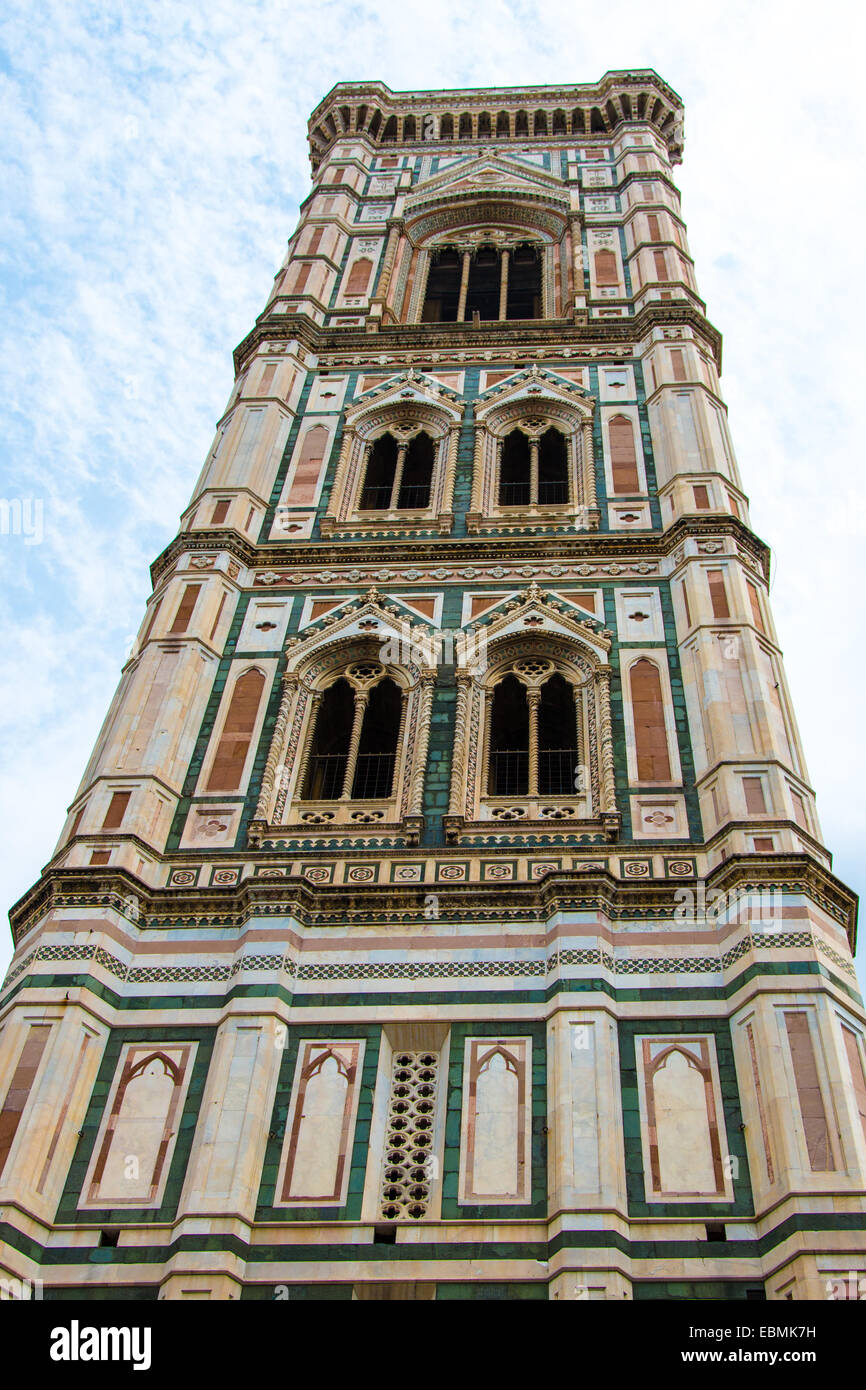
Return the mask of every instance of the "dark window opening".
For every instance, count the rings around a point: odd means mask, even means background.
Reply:
[[[119,1230],[109,1229],[100,1230],[99,1243],[99,1248],[117,1248],[119,1243]]]
[[[489,113],[480,113],[478,120],[478,134],[479,138],[490,138],[491,134],[491,117]]]
[[[542,796],[574,795],[579,757],[574,691],[564,677],[557,673],[542,685],[537,714],[538,744],[538,794]],[[492,714],[488,793],[497,796],[525,796],[529,794],[529,749],[530,715],[526,687],[510,673],[494,690]]]
[[[369,452],[363,488],[358,510],[386,510],[390,508],[396,469],[398,448],[396,440],[389,434],[384,434],[375,440]]]
[[[537,110],[534,116],[534,133],[536,136],[548,134],[547,123],[547,115],[543,110]]]
[[[606,126],[602,114],[598,108],[592,108],[590,120],[590,134],[601,133],[606,133]]]
[[[569,500],[568,471],[568,455],[566,439],[557,429],[551,427],[542,436],[539,442],[539,459],[538,500],[539,504],[565,503]]]
[[[516,114],[515,123],[515,135],[518,137],[528,137],[529,131],[528,114],[524,111],[520,111]]]
[[[526,796],[528,791],[529,755],[529,716],[526,688],[510,673],[495,687],[491,723],[491,742],[488,789],[491,796]]]
[[[499,252],[492,248],[481,248],[471,260],[465,315],[465,319],[470,322],[476,312],[483,321],[496,320],[499,316],[501,268]]]
[[[401,694],[395,683],[386,677],[370,691],[364,714],[350,793],[352,801],[389,797],[391,793],[401,715]],[[341,677],[324,693],[316,721],[303,800],[337,800],[342,796],[348,767],[351,738],[355,714],[355,695],[348,681]]]
[[[499,506],[530,506],[531,498],[530,473],[530,446],[528,438],[521,431],[516,429],[506,436],[503,442],[500,469],[499,494]]]
[[[507,111],[502,111],[497,115],[496,130],[496,134],[497,138],[510,138],[510,124],[509,115]]]
[[[441,117],[440,124],[440,139],[452,139],[454,134],[453,123],[453,118],[451,114],[446,114]]]
[[[503,441],[500,466],[498,502],[500,506],[527,506],[561,504],[569,502],[568,459],[568,447],[566,438],[552,426],[541,437],[536,446],[532,445],[526,435],[519,429],[512,430]],[[537,483],[532,482],[532,448],[537,447],[538,459]]]
[[[578,755],[575,700],[572,687],[558,672],[542,686],[539,710],[538,742],[539,746],[539,795],[573,795],[576,789]]]
[[[472,119],[471,115],[467,113],[463,113],[460,117],[459,122],[459,139],[472,138]]]
[[[707,1242],[727,1242],[726,1225],[722,1222],[712,1222],[705,1225]]]
[[[449,249],[436,253],[429,271],[422,322],[457,322],[461,277],[461,258],[457,251]]]
[[[416,118],[413,116],[405,116],[403,126],[403,139],[406,141],[413,141],[417,138],[416,133]]]
[[[401,697],[399,689],[393,681],[387,678],[378,683],[371,691],[364,717],[351,794],[353,800],[384,798],[391,795],[401,711]]]
[[[528,319],[541,317],[541,260],[537,249],[531,246],[519,246],[512,252],[510,258],[506,318],[511,319]]]
[[[552,131],[553,135],[565,135],[567,131],[566,117],[565,112],[561,109],[554,110],[552,121]]]
[[[316,722],[303,798],[310,800],[334,800],[341,796],[346,769],[354,714],[354,700],[352,688],[345,679],[341,678],[328,688],[322,699]]]
[[[396,116],[392,115],[387,119],[382,135],[382,142],[387,142],[396,141],[397,137],[397,121]]]
[[[424,508],[429,506],[435,453],[432,439],[423,430],[411,440],[407,449],[397,503],[398,509]]]
[[[462,321],[497,321],[500,313],[503,267],[501,252],[492,247],[481,247],[470,260],[466,299]],[[434,252],[428,275],[422,322],[458,322],[463,261],[463,254],[451,248]],[[537,246],[523,245],[510,252],[505,316],[509,319],[540,318],[542,313],[541,258]]]

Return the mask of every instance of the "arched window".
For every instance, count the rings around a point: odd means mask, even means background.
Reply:
[[[479,138],[490,138],[491,134],[491,118],[490,114],[485,112],[480,114],[478,120],[478,134]]]
[[[416,133],[416,118],[411,115],[404,117],[403,128],[403,137],[404,141],[413,141],[417,138]]]
[[[359,511],[388,511],[424,508],[429,507],[436,453],[434,442],[426,432],[420,431],[408,442],[399,442],[389,433],[381,435],[370,446],[359,506]]]
[[[640,492],[640,484],[635,447],[633,423],[627,416],[615,415],[609,422],[609,439],[613,492],[618,495]]]
[[[590,119],[590,134],[600,133],[605,134],[606,130],[604,119],[599,109],[596,107],[592,109]]]
[[[435,456],[434,442],[426,432],[420,431],[409,443],[405,453],[405,459],[396,504],[398,510],[429,507]]]
[[[386,122],[382,135],[382,142],[394,142],[397,138],[397,121],[396,116],[391,115]]]
[[[508,111],[499,111],[496,123],[496,134],[497,138],[510,138],[510,120]]]
[[[402,711],[402,695],[397,685],[376,662],[356,662],[324,692],[313,731],[302,799],[311,801],[386,799],[391,796]]]
[[[369,258],[361,257],[355,261],[351,268],[344,294],[351,296],[366,294],[368,287],[373,264]]]
[[[579,108],[575,108],[572,112],[571,126],[573,134],[585,135],[585,122],[583,110]]]
[[[439,133],[441,139],[453,139],[454,129],[453,116],[449,114],[445,114],[441,116],[440,125],[440,129]]]
[[[341,678],[329,687],[322,698],[315,727],[307,773],[307,782],[303,794],[305,799],[328,800],[338,798],[342,792],[351,736],[354,708],[353,690],[348,682]]]
[[[264,676],[259,670],[249,670],[237,679],[234,687],[215,756],[210,771],[205,790],[227,792],[239,790],[252,735],[256,724],[264,683]]]
[[[359,506],[360,510],[390,510],[396,470],[398,447],[396,440],[391,434],[387,433],[378,437],[373,443],[369,451],[363,489]]]
[[[465,139],[472,138],[472,118],[470,113],[464,113],[460,115],[459,124],[459,139]]]
[[[524,796],[528,793],[529,715],[526,687],[510,672],[494,689],[491,721],[488,792],[496,796]]]
[[[629,674],[638,781],[670,781],[672,776],[668,746],[660,675],[657,667],[647,659],[640,659],[632,665]]]
[[[534,133],[536,136],[548,134],[547,121],[547,114],[542,110],[536,110],[534,117]]]
[[[500,468],[499,493],[499,506],[529,505],[531,497],[530,478],[531,459],[529,438],[520,430],[515,428],[503,440]]]
[[[549,504],[566,503],[569,499],[568,470],[568,454],[566,438],[555,428],[551,427],[540,437],[538,449],[538,504]]]
[[[515,248],[510,257],[506,318],[511,319],[521,319],[540,318],[542,314],[541,269],[541,260],[538,247],[530,245],[523,245]]]
[[[498,683],[493,694],[490,728],[488,794],[494,796],[554,796],[573,795],[578,788],[577,772],[580,760],[576,703],[573,689],[561,674],[553,671],[548,662],[528,658],[521,662]],[[538,684],[546,665],[552,670],[549,678]]]
[[[516,137],[528,137],[529,133],[529,125],[527,111],[518,111],[515,120],[515,133]]]
[[[500,292],[501,284],[500,256],[498,251],[491,247],[482,247],[476,252],[471,262],[464,318],[470,322],[477,313],[480,320],[486,321],[499,319]]]
[[[608,249],[601,249],[596,251],[594,257],[596,281],[599,286],[617,286],[619,282],[617,262],[614,252]]]
[[[422,322],[456,322],[460,295],[461,273],[461,257],[457,251],[449,248],[434,252],[428,277]]]
[[[552,121],[552,131],[553,135],[563,135],[567,134],[566,113],[561,109],[554,110]]]
[[[503,440],[500,467],[498,500],[500,506],[530,506],[560,504],[569,502],[568,444],[564,436],[552,426],[538,438],[529,438],[519,429],[512,430]]]

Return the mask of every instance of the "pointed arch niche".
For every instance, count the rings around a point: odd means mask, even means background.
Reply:
[[[342,447],[329,502],[321,524],[322,535],[417,532],[447,534],[453,526],[453,495],[461,414],[459,398],[435,381],[409,371],[364,394],[347,412]]]
[[[470,534],[492,530],[499,532],[545,524],[565,526],[570,530],[586,531],[598,529],[600,515],[597,500],[592,434],[593,402],[581,389],[533,366],[485,392],[477,403],[473,484],[467,523]]]
[[[415,844],[423,824],[422,805],[435,667],[421,662],[417,633],[408,622],[395,619],[376,597],[348,604],[342,613],[329,614],[312,626],[306,639],[291,638],[279,709],[250,836],[253,843],[285,839],[294,835],[398,834]],[[391,650],[406,658],[398,664],[388,659]]]

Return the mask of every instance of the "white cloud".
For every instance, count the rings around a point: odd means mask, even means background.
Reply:
[[[864,15],[850,6],[790,4],[622,3],[603,12],[563,1],[420,5],[213,0],[182,5],[45,2],[35,24],[31,6],[12,0],[0,22],[5,204],[0,208],[4,494],[44,498],[46,535],[40,547],[0,537],[5,669],[0,681],[5,756],[0,780],[7,816],[0,858],[1,895],[7,903],[27,888],[47,860],[118,676],[128,634],[138,627],[149,583],[147,565],[174,532],[231,385],[231,351],[260,312],[308,183],[305,130],[308,112],[339,79],[379,78],[395,88],[596,80],[608,68],[653,65],[686,101],[686,156],[679,177],[701,291],[725,339],[725,391],[755,527],[774,551],[773,602],[824,828],[842,874],[857,887],[866,811],[854,788],[866,748],[860,715],[863,545],[860,391],[865,355],[858,325],[864,119],[858,74]]]

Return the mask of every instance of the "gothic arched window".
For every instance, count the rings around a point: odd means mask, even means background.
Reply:
[[[456,322],[460,297],[461,275],[461,258],[456,249],[446,248],[440,251],[434,252],[428,276],[422,322]]]
[[[422,429],[407,442],[398,440],[390,433],[383,434],[374,440],[369,449],[359,505],[359,511],[388,511],[422,509],[429,506],[436,454],[435,442]]]
[[[492,796],[569,796],[579,789],[578,767],[580,760],[577,707],[573,688],[548,660],[527,658],[516,664],[495,687],[492,701],[488,771],[488,794]]]
[[[556,427],[550,427],[539,436],[528,437],[520,428],[513,429],[503,440],[500,467],[498,500],[500,506],[531,506],[567,503],[569,499],[569,474],[568,445],[565,437]]]
[[[402,695],[397,685],[377,662],[355,662],[324,692],[312,732],[306,776],[301,799],[311,801],[387,799],[391,797],[402,714]]]

